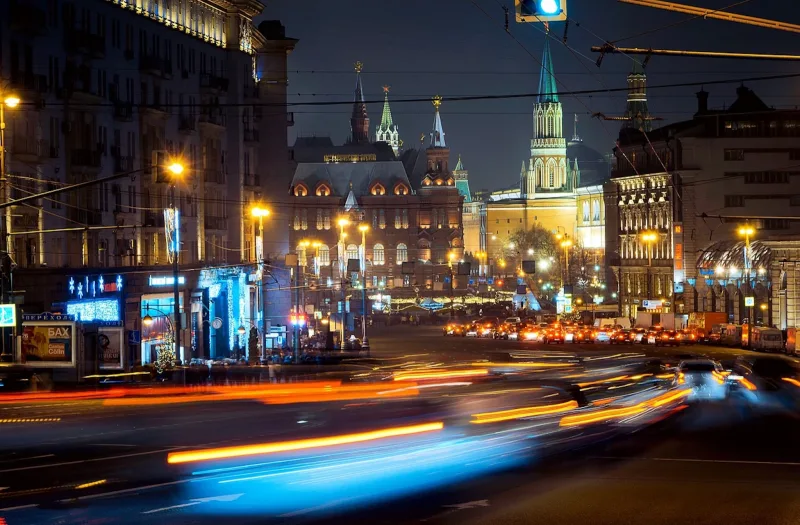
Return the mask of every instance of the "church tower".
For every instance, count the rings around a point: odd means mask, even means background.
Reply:
[[[563,111],[558,95],[548,35],[545,40],[537,99],[533,108],[533,137],[531,141],[531,156],[526,174],[523,178],[521,192],[523,198],[534,199],[537,192],[554,192],[571,191],[571,185],[567,175],[566,142],[563,133]]]
[[[437,180],[444,182],[450,178],[449,161],[449,156],[450,150],[446,145],[444,133],[439,109],[443,99],[437,95],[432,101],[435,109],[435,113],[432,131],[430,135],[430,142],[429,146],[426,150],[427,164],[425,179],[428,179],[428,184],[435,184]]]
[[[628,92],[626,110],[624,115],[623,128],[630,128],[645,132],[651,131],[651,121],[647,102],[646,85],[646,76],[641,63],[635,60],[632,72],[627,76],[628,88]]]
[[[384,96],[384,104],[381,118],[381,122],[376,131],[376,142],[384,142],[390,145],[397,156],[402,143],[399,138],[398,126],[394,125],[388,98],[389,86],[383,86]]]
[[[455,168],[453,171],[453,175],[456,187],[461,195],[464,197],[464,202],[467,203],[472,202],[468,179],[468,170],[465,169],[462,162],[461,156],[460,154]]]
[[[364,65],[360,62],[356,62],[355,66],[355,70],[357,74],[355,93],[352,113],[350,121],[351,125],[351,136],[347,143],[356,144],[369,143],[369,125],[370,123],[364,98],[361,77],[361,72]]]

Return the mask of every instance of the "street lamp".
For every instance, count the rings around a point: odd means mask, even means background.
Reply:
[[[647,299],[649,300],[652,294],[651,281],[652,253],[652,246],[658,239],[658,233],[654,231],[646,231],[641,233],[640,237],[642,242],[646,245],[646,248],[648,260],[648,265],[646,279],[646,289]]]
[[[256,240],[256,258],[261,265],[261,280],[259,287],[261,295],[262,311],[262,332],[264,339],[262,342],[262,349],[266,349],[266,336],[267,328],[266,324],[267,316],[267,302],[265,280],[266,272],[267,274],[266,266],[264,244],[264,218],[270,216],[270,210],[259,204],[254,204],[250,211],[251,217],[258,218],[259,224],[259,231]]]
[[[750,282],[750,270],[751,266],[750,255],[750,237],[755,234],[755,230],[750,224],[746,224],[738,228],[738,235],[745,237],[744,264],[744,273],[746,280],[746,293],[752,293],[752,290]],[[749,307],[749,315],[747,331],[748,349],[752,349],[751,327],[754,320],[754,296]]]
[[[339,269],[341,280],[341,304],[342,310],[341,315],[340,338],[340,349],[344,349],[346,316],[346,287],[345,272],[347,265],[345,246],[345,240],[347,235],[344,230],[350,223],[349,219],[345,217],[340,217],[337,221],[340,231],[339,246],[337,250],[337,254],[339,259]]]
[[[456,257],[456,253],[452,252],[448,252],[448,263],[450,282],[450,288],[451,310],[451,318],[454,318],[454,280],[453,263]]]
[[[167,248],[172,251],[173,294],[174,308],[173,310],[174,316],[175,348],[176,356],[181,352],[181,328],[179,278],[180,228],[179,217],[179,212],[175,195],[175,188],[178,181],[184,171],[184,166],[178,161],[173,159],[165,168],[172,174],[170,185],[170,196],[172,212],[172,245]]]
[[[7,203],[10,199],[9,186],[6,176],[7,173],[5,151],[6,148],[4,110],[6,106],[13,109],[19,105],[20,99],[13,94],[5,95],[2,105],[0,103],[0,192],[2,192],[2,201]],[[0,257],[10,257],[10,242],[9,238],[11,231],[11,207],[4,208],[2,220],[2,227],[0,233],[2,236],[0,253]],[[2,279],[2,290],[1,299],[3,303],[8,303],[8,293],[11,289],[11,275],[1,275],[0,279]],[[6,338],[6,328],[2,328],[2,348],[3,360],[11,360],[6,352],[7,348]],[[8,288],[6,288],[6,280],[8,280]]]
[[[573,245],[572,241],[569,237],[565,235],[563,239],[560,243],[560,245],[564,250],[565,265],[564,276],[562,279],[562,287],[569,283],[569,248]],[[560,234],[556,236],[560,239]]]
[[[367,316],[367,302],[366,298],[367,294],[366,279],[366,234],[369,229],[368,225],[364,223],[358,225],[359,232],[361,232],[362,258],[361,256],[362,276],[362,349],[369,351],[369,345],[366,332]]]

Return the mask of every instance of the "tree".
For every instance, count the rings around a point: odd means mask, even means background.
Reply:
[[[561,268],[561,249],[552,232],[548,230],[540,223],[535,223],[529,230],[520,229],[513,232],[491,255],[495,261],[496,267],[502,267],[501,261],[505,263],[505,273],[518,273],[521,269],[523,261],[533,260],[536,264],[536,273],[528,276],[528,283],[532,290],[546,290],[545,284],[550,282],[552,289],[557,289]]]
[[[247,347],[248,355],[248,360],[250,363],[254,363],[258,361],[259,356],[258,341],[258,333],[256,327],[251,327],[249,334]]]
[[[587,304],[593,301],[594,295],[604,295],[604,276],[602,272],[602,257],[598,250],[588,249],[582,246],[578,239],[570,249],[570,280],[574,287],[574,297],[581,297]]]
[[[166,337],[165,342],[157,346],[156,349],[157,355],[155,364],[157,372],[161,373],[166,370],[172,367],[175,362],[176,358],[174,347],[174,341],[171,334]]]

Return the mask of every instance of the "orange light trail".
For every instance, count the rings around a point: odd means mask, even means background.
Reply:
[[[800,387],[800,381],[797,380],[793,378],[785,377],[781,379],[794,385],[795,386]]]
[[[471,424],[484,424],[547,415],[557,414],[576,409],[578,407],[578,403],[574,401],[571,401],[558,404],[521,408],[499,411],[473,414]]]
[[[235,458],[256,455],[269,454],[365,442],[394,437],[411,435],[442,430],[445,426],[441,421],[409,426],[389,428],[371,431],[318,438],[240,446],[170,453],[166,461],[170,464],[179,464],[203,461]]]
[[[591,413],[566,416],[561,419],[559,426],[565,427],[570,426],[575,426],[603,421],[610,419],[633,416],[645,411],[645,407],[641,405],[634,405],[636,406],[612,409],[612,408],[595,411]]]
[[[549,362],[511,362],[507,363],[485,362],[477,362],[472,364],[472,366],[489,367],[518,368],[562,368],[575,366],[575,363]]]
[[[484,376],[489,374],[489,369],[481,369],[448,370],[434,371],[423,371],[399,372],[394,374],[393,381],[410,381],[432,379],[471,377]]]

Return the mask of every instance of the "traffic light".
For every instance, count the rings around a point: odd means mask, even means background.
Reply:
[[[515,0],[516,14],[516,22],[523,23],[553,21],[562,21],[567,19],[567,0]]]

